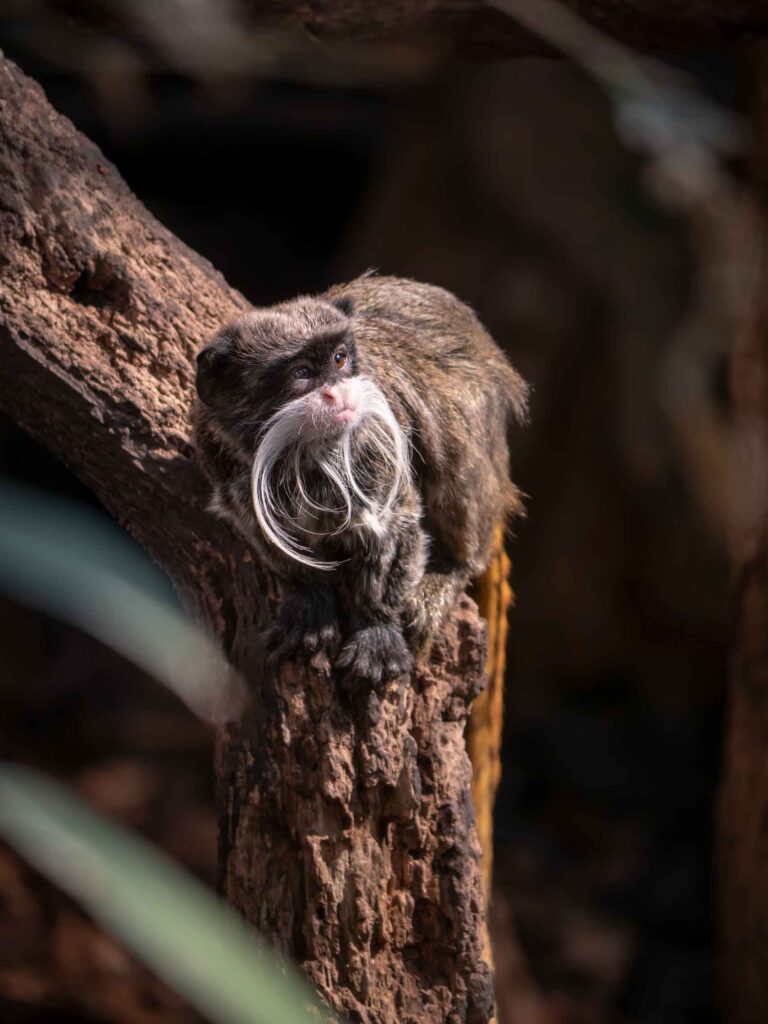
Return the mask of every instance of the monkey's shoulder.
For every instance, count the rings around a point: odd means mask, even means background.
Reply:
[[[390,325],[395,329],[406,327],[445,332],[446,326],[458,333],[465,333],[482,328],[473,310],[449,291],[441,287],[399,277],[368,274],[347,283],[332,287],[324,297],[333,301],[343,297],[351,301],[355,324]]]

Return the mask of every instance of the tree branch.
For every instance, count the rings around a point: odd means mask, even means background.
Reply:
[[[23,426],[64,460],[168,571],[186,599],[221,641],[249,685],[252,705],[243,720],[220,734],[217,757],[222,887],[230,901],[303,967],[327,1000],[355,1021],[484,1024],[493,1013],[489,971],[482,957],[482,900],[476,840],[469,797],[470,771],[463,738],[469,703],[483,685],[485,634],[472,602],[462,598],[427,663],[381,692],[345,698],[333,680],[286,663],[277,674],[262,673],[259,636],[264,600],[276,587],[242,544],[201,510],[206,493],[189,445],[193,352],[222,324],[248,305],[213,269],[153,220],[98,150],[51,109],[39,88],[7,61],[0,63],[0,344],[0,403]]]
[[[193,392],[193,353],[218,326],[248,305],[212,267],[164,229],[141,205],[100,151],[50,108],[40,88],[6,60],[0,63],[0,338],[3,354],[0,401],[15,419],[67,463],[184,588],[198,584],[195,550],[212,537],[211,524],[201,511],[202,484],[189,442],[189,408]]]

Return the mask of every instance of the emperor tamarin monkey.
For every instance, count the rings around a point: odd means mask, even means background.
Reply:
[[[495,526],[520,508],[518,492],[509,479],[507,435],[510,423],[526,416],[526,386],[468,307],[444,289],[403,279],[367,275],[315,297],[303,297],[251,312],[221,331],[198,355],[196,441],[200,462],[213,487],[212,510],[229,520],[257,549],[282,582],[283,604],[271,637],[285,656],[323,652],[352,680],[378,683],[410,671],[413,652],[424,650],[460,591],[488,565]]]

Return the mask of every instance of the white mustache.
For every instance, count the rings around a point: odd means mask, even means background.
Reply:
[[[359,397],[357,422],[329,440],[311,429],[318,408],[311,394],[292,400],[276,411],[265,424],[253,459],[251,485],[254,512],[265,537],[286,556],[302,564],[325,571],[335,569],[340,563],[315,558],[310,547],[299,542],[289,529],[297,527],[297,514],[303,510],[341,516],[340,524],[321,536],[335,536],[352,525],[355,499],[362,508],[361,523],[378,533],[382,531],[399,496],[411,479],[409,444],[385,396],[374,381],[358,376],[355,380]],[[308,493],[302,473],[308,464],[323,475],[341,502],[336,509],[319,505]],[[375,498],[365,493],[359,473],[362,468],[378,482],[387,482],[383,497]],[[364,468],[354,450],[356,432],[364,430],[367,463]],[[293,514],[280,502],[279,492],[296,495]]]

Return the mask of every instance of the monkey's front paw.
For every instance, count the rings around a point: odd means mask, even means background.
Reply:
[[[391,625],[373,625],[362,628],[354,633],[344,646],[335,666],[345,672],[346,676],[355,681],[376,684],[394,679],[411,672],[412,664],[412,657],[401,631],[398,627]]]
[[[320,655],[334,651],[340,642],[340,634],[336,602],[331,594],[311,589],[288,594],[282,603],[276,623],[268,632],[266,645],[271,658],[275,661],[303,656],[309,659],[316,655]]]

